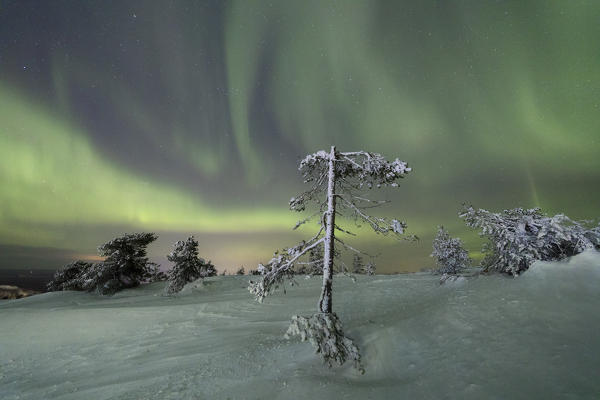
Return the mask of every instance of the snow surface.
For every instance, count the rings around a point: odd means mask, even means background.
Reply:
[[[422,273],[390,276],[357,276],[357,284],[347,277],[335,276],[333,304],[347,335],[355,340],[363,355],[365,375],[358,374],[350,365],[327,370],[309,344],[282,338],[293,314],[310,315],[316,310],[321,283],[319,278],[299,279],[300,286],[267,298],[264,304],[256,303],[246,288],[248,275],[207,278],[205,285],[188,285],[179,297],[163,297],[164,282],[122,292],[110,297],[78,292],[54,292],[0,303],[0,399],[400,399],[600,399],[600,254],[589,250],[569,260],[555,263],[537,263],[516,279],[496,275],[474,277],[439,285],[439,277]]]

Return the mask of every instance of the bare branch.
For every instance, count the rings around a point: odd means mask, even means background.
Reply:
[[[348,231],[344,229],[343,229],[336,224],[335,227],[335,229],[341,232],[348,234],[352,236],[358,236],[355,233]]]
[[[347,244],[339,238],[335,237],[334,239],[338,242],[344,247],[349,250],[354,252],[358,254],[362,254],[369,257],[373,257],[373,256],[369,254],[359,250]]]

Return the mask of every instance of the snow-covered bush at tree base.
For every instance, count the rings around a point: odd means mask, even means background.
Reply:
[[[175,243],[173,251],[166,258],[174,264],[173,268],[168,271],[168,283],[165,289],[167,294],[171,294],[179,292],[187,283],[192,282],[198,279],[216,275],[216,270],[210,261],[206,261],[199,257],[198,248],[198,243],[192,235],[185,241],[179,241]]]
[[[297,229],[316,216],[320,229],[313,237],[294,246],[275,252],[271,260],[265,265],[260,264],[258,269],[262,271],[262,279],[258,281],[250,281],[249,290],[260,301],[281,285],[288,281],[294,282],[294,275],[316,269],[323,273],[323,283],[317,313],[312,317],[294,317],[290,333],[305,332],[327,362],[333,357],[341,363],[348,359],[356,360],[355,356],[347,357],[348,353],[358,355],[358,350],[349,339],[343,336],[340,323],[332,310],[332,286],[334,262],[342,253],[336,249],[335,244],[359,254],[361,252],[335,236],[336,231],[353,236],[356,235],[336,224],[335,220],[337,215],[349,217],[353,220],[356,226],[366,223],[377,233],[385,235],[392,234],[399,236],[405,232],[406,224],[398,220],[368,215],[367,210],[387,203],[366,198],[358,193],[361,189],[386,186],[397,187],[399,181],[411,170],[406,163],[397,159],[390,162],[379,154],[361,151],[353,152],[338,152],[333,145],[330,152],[320,151],[305,157],[300,163],[299,170],[305,181],[311,188],[290,200],[290,209],[296,211],[304,211],[312,205],[316,210],[310,216],[298,222],[293,229]],[[317,261],[316,253],[323,247],[322,264]],[[346,269],[342,262],[336,270],[344,272]],[[309,262],[303,262],[307,255],[309,255]],[[340,354],[339,358],[335,358],[333,354]],[[308,264],[308,267],[296,267]]]
[[[451,238],[447,230],[441,225],[433,242],[433,251],[431,255],[436,260],[437,268],[436,272],[442,274],[456,274],[469,266],[471,261],[466,250],[464,249],[462,241],[458,238]]]
[[[300,316],[293,316],[289,328],[284,336],[289,339],[292,336],[300,336],[301,341],[309,341],[315,348],[317,353],[321,355],[328,366],[331,367],[333,363],[341,365],[348,361],[352,361],[357,369],[364,373],[361,363],[361,357],[358,348],[351,339],[344,336],[341,322],[338,318],[336,314],[332,313],[317,313],[308,318]]]
[[[153,233],[134,233],[118,237],[102,245],[98,249],[100,255],[106,257],[104,261],[97,263],[89,263],[78,261],[68,265],[56,273],[53,281],[48,284],[48,290],[74,290],[97,291],[102,294],[111,294],[126,288],[136,287],[141,283],[154,279],[159,273],[158,265],[150,262],[147,257],[146,248],[148,244],[156,240],[157,236]]]
[[[579,253],[589,248],[600,249],[600,225],[593,227],[589,227],[589,222],[572,220],[567,216],[560,214],[550,217],[541,212],[539,208],[529,209],[517,208],[510,210],[505,210],[501,213],[493,213],[483,209],[475,209],[471,206],[464,208],[459,217],[464,219],[467,226],[480,229],[480,236],[485,237],[490,241],[484,246],[483,251],[486,255],[482,263],[485,271],[497,271],[517,275],[521,272],[528,269],[535,260],[548,261],[559,260]]]

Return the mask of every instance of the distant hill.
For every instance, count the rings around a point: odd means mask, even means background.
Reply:
[[[6,285],[0,285],[0,300],[13,299],[17,299],[30,296],[41,292],[25,289],[20,288],[16,286]]]

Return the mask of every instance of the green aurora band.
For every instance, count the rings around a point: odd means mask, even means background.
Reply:
[[[36,87],[23,70],[28,54],[8,45],[13,34],[35,28],[18,22],[19,1],[0,6],[0,68],[0,245],[61,248],[89,254],[107,235],[136,230],[166,231],[179,238],[192,233],[204,237],[214,261],[222,268],[244,264],[248,268],[270,256],[270,251],[311,233],[312,226],[300,233],[285,233],[299,217],[286,209],[286,200],[303,188],[295,169],[300,156],[334,144],[345,150],[362,149],[404,159],[415,169],[398,190],[382,192],[393,204],[382,212],[407,220],[410,231],[422,237],[421,244],[399,244],[389,239],[377,242],[371,233],[357,241],[373,253],[382,253],[380,271],[416,270],[429,264],[430,239],[439,223],[450,228],[451,234],[464,236],[471,250],[477,250],[479,242],[455,216],[462,202],[491,209],[540,206],[549,213],[563,212],[575,218],[600,217],[600,3],[586,1],[420,2],[288,1],[174,2],[169,8],[162,2],[87,3],[57,6],[51,19],[63,44],[48,50],[46,91]],[[103,116],[94,121],[81,104],[93,103]],[[78,13],[62,20],[59,13]]]

